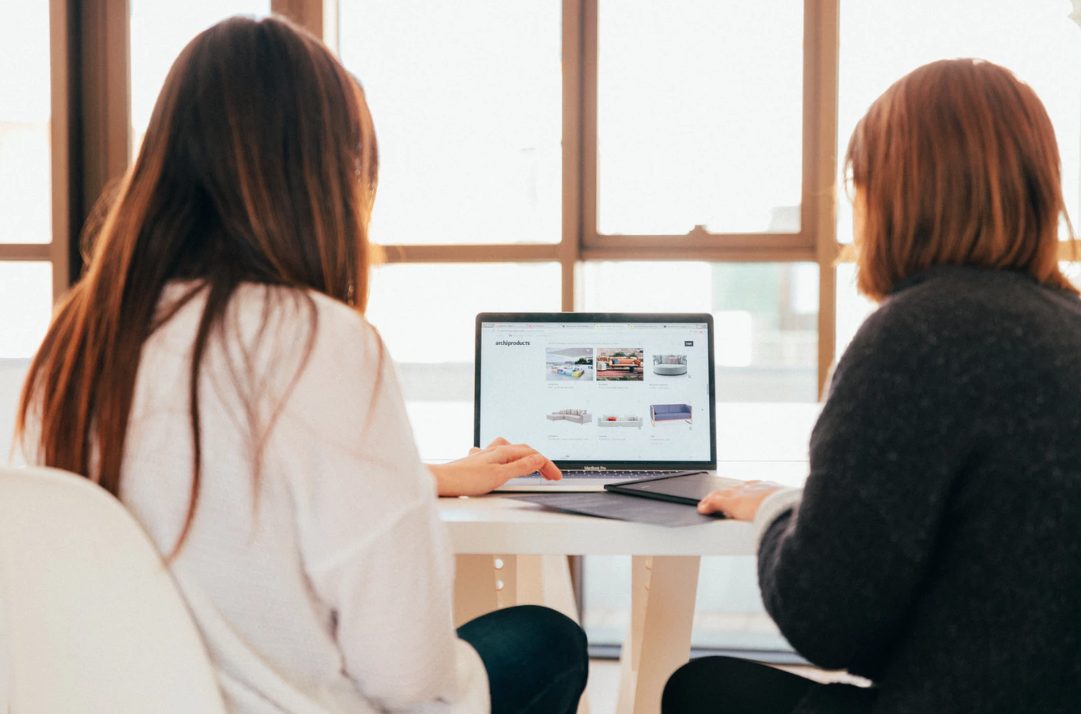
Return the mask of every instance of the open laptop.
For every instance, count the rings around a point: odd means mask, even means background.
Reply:
[[[553,313],[480,313],[476,320],[474,444],[482,447],[500,435],[514,443],[528,443],[553,460],[563,471],[564,479],[553,483],[535,475],[510,480],[495,491],[601,491],[608,483],[716,469],[716,447],[713,320],[710,314]]]

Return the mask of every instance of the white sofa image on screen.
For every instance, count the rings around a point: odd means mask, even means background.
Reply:
[[[581,409],[562,409],[553,412],[546,415],[546,419],[553,421],[564,420],[579,424],[584,424],[591,420],[591,415],[587,410]]]

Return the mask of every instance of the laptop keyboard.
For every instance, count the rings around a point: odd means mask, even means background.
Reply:
[[[621,479],[632,480],[654,478],[677,475],[695,472],[691,471],[651,470],[628,470],[624,471],[616,470],[601,471],[585,470],[562,470],[564,479],[593,479],[614,480]],[[539,476],[539,474],[533,474],[530,476]]]

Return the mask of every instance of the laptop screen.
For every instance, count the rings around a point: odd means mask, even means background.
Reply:
[[[705,314],[654,315],[571,313],[483,313],[477,317],[475,440],[480,446],[499,436],[532,445],[564,468],[598,465],[623,467],[674,468],[698,467],[711,468],[715,462],[712,316]]]

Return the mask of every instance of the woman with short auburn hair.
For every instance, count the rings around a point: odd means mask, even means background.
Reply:
[[[747,661],[720,657],[696,659],[673,674],[664,693],[663,712],[676,712],[1042,712],[1081,712],[1081,304],[1077,290],[1058,269],[1059,227],[1066,224],[1058,151],[1051,122],[1034,92],[1005,69],[988,62],[964,59],[935,62],[917,69],[890,87],[871,107],[852,135],[846,159],[854,192],[858,286],[881,305],[863,324],[837,366],[827,400],[810,441],[810,472],[803,491],[760,481],[712,493],[698,508],[754,523],[760,581],[765,606],[796,651],[821,668],[846,670],[869,680],[869,686],[825,685]]]
[[[574,712],[589,667],[583,631],[565,616],[542,607],[510,608],[479,617],[455,631],[452,624],[453,560],[434,496],[482,493],[511,477],[535,471],[559,478],[555,465],[526,445],[495,444],[459,461],[429,468],[420,463],[392,364],[379,336],[365,320],[369,263],[367,228],[376,188],[378,159],[373,123],[361,87],[319,40],[280,18],[233,18],[209,28],[186,45],[167,76],[135,163],[88,232],[94,239],[88,271],[61,304],[29,371],[20,406],[19,431],[29,461],[85,475],[117,496],[141,523],[166,558],[204,639],[230,712],[336,714],[384,711]]]
[[[858,218],[856,249],[858,289],[875,300],[883,300],[901,282],[937,265],[959,265],[1024,272],[1040,283],[1077,293],[1058,268],[1058,233],[1060,221],[1068,222],[1062,193],[1060,160],[1054,130],[1044,107],[1030,87],[996,64],[973,60],[946,60],[927,65],[901,79],[875,102],[852,134],[845,160]]]

